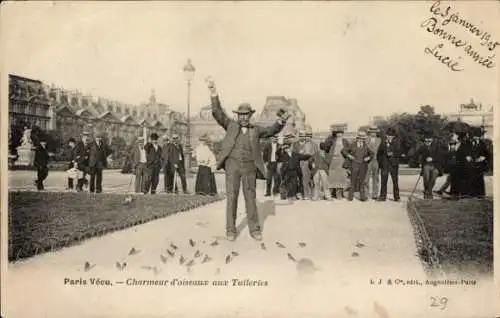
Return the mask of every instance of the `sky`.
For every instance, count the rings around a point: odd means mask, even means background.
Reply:
[[[209,104],[209,96],[204,80],[209,75],[214,78],[224,107],[229,110],[235,109],[240,102],[249,102],[258,111],[262,110],[267,96],[274,95],[296,98],[314,130],[324,130],[332,123],[346,122],[352,127],[366,124],[372,116],[385,116],[397,112],[416,112],[419,105],[430,104],[440,113],[456,112],[459,104],[475,99],[488,108],[497,106],[499,98],[499,79],[498,66],[489,69],[474,62],[463,51],[422,28],[421,23],[434,15],[430,11],[432,1],[398,2],[295,2],[288,4],[275,2],[245,3],[106,2],[81,3],[57,2],[8,3],[2,11],[2,36],[6,42],[4,66],[8,72],[41,80],[124,103],[139,104],[148,100],[151,89],[155,89],[157,100],[183,113],[187,108],[187,87],[182,69],[189,57],[196,69],[191,92],[191,113],[197,113],[201,107]],[[452,2],[453,10],[491,34],[491,39],[500,41],[498,25],[500,14],[498,2]],[[484,56],[496,53],[500,47],[491,52],[481,45],[479,39],[459,25],[451,23],[445,28],[470,44]],[[431,55],[424,52],[426,47],[432,48],[442,42],[442,53],[460,61],[461,72],[454,72]],[[439,6],[446,8],[447,2]]]

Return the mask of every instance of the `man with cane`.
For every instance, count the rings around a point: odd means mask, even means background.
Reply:
[[[425,132],[424,137],[424,144],[417,149],[415,156],[419,159],[421,166],[421,171],[420,175],[423,177],[424,187],[424,199],[433,199],[433,189],[435,185],[437,178],[442,175],[442,153],[441,148],[438,144],[434,139],[431,132]]]

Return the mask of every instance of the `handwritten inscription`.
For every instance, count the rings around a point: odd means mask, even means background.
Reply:
[[[445,310],[448,302],[448,298],[446,297],[430,297],[431,301],[430,307],[438,307],[442,310]]]
[[[433,15],[421,23],[421,27],[445,42],[441,43],[425,48],[424,52],[435,58],[450,70],[456,72],[462,71],[465,69],[461,66],[462,56],[452,57],[450,54],[442,52],[446,51],[445,44],[446,43],[453,48],[460,49],[459,53],[470,58],[474,62],[488,69],[494,68],[496,64],[495,60],[496,56],[493,52],[500,42],[493,40],[491,34],[465,19],[459,12],[454,12],[451,6],[442,6],[440,0],[438,0],[432,4],[430,11]],[[451,23],[464,27],[467,31],[477,37],[482,48],[487,48],[487,53],[482,52],[475,48],[473,41],[469,41],[464,38],[444,28]]]

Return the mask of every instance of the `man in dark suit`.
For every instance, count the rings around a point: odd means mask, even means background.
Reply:
[[[278,162],[277,160],[278,152],[280,151],[280,147],[277,142],[277,137],[271,137],[271,142],[266,144],[263,150],[263,160],[267,167],[266,184],[266,191],[265,196],[271,196],[271,187],[272,189],[272,194],[276,196],[279,192],[280,184],[280,176],[277,169]],[[272,184],[274,180],[274,185]]]
[[[431,132],[426,132],[424,135],[424,144],[418,148],[415,154],[419,161],[421,166],[421,176],[423,177],[424,187],[424,199],[433,199],[433,189],[435,185],[436,181],[438,177],[443,175],[443,153],[440,145],[434,139]]]
[[[301,167],[303,162],[307,164],[311,162],[311,155],[297,152],[291,149],[292,144],[291,139],[289,136],[284,142],[278,159],[282,164],[281,174],[282,186],[281,199],[288,199],[293,201],[299,197],[300,185],[301,180],[299,176],[301,171]]]
[[[164,191],[167,193],[172,192],[173,186],[172,182],[173,178],[172,171],[167,167],[168,163],[168,154],[169,148],[171,144],[171,139],[169,136],[165,135],[162,139],[163,139],[162,150],[162,165],[164,176]]]
[[[144,137],[139,137],[136,145],[133,149],[132,154],[132,168],[135,175],[135,193],[147,193],[146,187],[147,175],[147,169],[146,165],[147,163],[147,159],[146,150],[144,146]]]
[[[368,167],[368,163],[372,160],[375,155],[365,142],[366,138],[366,131],[359,131],[355,141],[341,151],[343,156],[347,158],[351,161],[351,186],[349,190],[348,200],[352,201],[354,197],[354,189],[359,189],[360,193],[360,201],[366,201],[367,199],[366,175]]]
[[[470,133],[471,137],[472,137],[465,147],[466,158],[465,167],[465,175],[464,177],[467,181],[467,194],[472,197],[485,197],[485,187],[484,174],[488,169],[488,158],[492,157],[489,152],[486,144],[482,138],[482,132],[480,127],[472,127]]]
[[[396,137],[396,132],[391,126],[387,131],[385,137],[381,141],[377,154],[378,162],[381,172],[381,189],[378,201],[385,201],[387,196],[387,186],[389,173],[391,177],[393,185],[393,195],[394,201],[400,201],[398,178],[399,168],[399,159],[401,154],[401,150],[399,141]]]
[[[149,192],[153,195],[156,191],[159,181],[159,174],[161,169],[162,157],[162,150],[158,143],[159,136],[155,133],[152,133],[150,137],[150,142],[145,145],[144,148],[146,152],[146,163],[145,165],[146,175],[144,193],[145,194]]]
[[[108,157],[112,152],[110,148],[106,144],[104,141],[105,136],[100,134],[96,136],[94,143],[93,141],[89,146],[89,164],[90,184],[89,191],[91,192],[102,193],[102,187],[103,169],[107,167],[107,163]]]
[[[258,170],[263,176],[267,174],[260,148],[259,138],[269,138],[279,133],[283,128],[289,116],[282,111],[278,112],[278,119],[275,124],[267,127],[252,125],[250,119],[254,111],[248,103],[240,104],[237,111],[233,111],[237,114],[237,120],[231,120],[222,108],[212,79],[208,78],[207,83],[211,96],[212,114],[214,118],[227,133],[221,143],[221,149],[217,157],[216,169],[225,169],[226,177],[227,206],[226,213],[226,232],[228,240],[232,241],[236,240],[236,216],[238,199],[241,183],[243,186],[249,231],[252,238],[258,241],[262,240],[261,229],[258,218],[256,202],[256,180]]]
[[[91,145],[89,134],[87,131],[82,133],[81,141],[76,144],[74,149],[75,155],[75,161],[77,165],[77,169],[83,172],[82,177],[77,181],[76,190],[79,192],[83,191],[83,186],[89,183],[87,179],[86,180],[86,175],[90,172],[88,167],[89,163],[89,159],[90,143]]]
[[[172,142],[168,145],[166,150],[163,154],[163,159],[165,170],[165,176],[169,178],[167,185],[167,192],[170,193],[180,191],[177,188],[177,184],[174,184],[175,177],[175,173],[177,173],[177,177],[181,179],[182,188],[183,194],[188,194],[187,188],[186,175],[184,152],[178,135],[174,134],[172,137]]]
[[[37,179],[35,183],[37,187],[37,190],[44,190],[44,186],[43,181],[47,178],[49,170],[48,165],[50,158],[50,156],[46,146],[48,145],[46,141],[42,136],[39,141],[39,145],[35,149],[34,161],[34,165],[37,171]]]

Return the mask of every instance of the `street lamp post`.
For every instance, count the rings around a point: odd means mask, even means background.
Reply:
[[[192,64],[190,59],[188,59],[187,64],[184,66],[183,71],[186,77],[187,83],[187,119],[186,152],[186,169],[190,170],[191,166],[191,157],[192,151],[191,146],[191,142],[190,119],[190,98],[191,82],[193,79],[195,71],[195,67]]]

